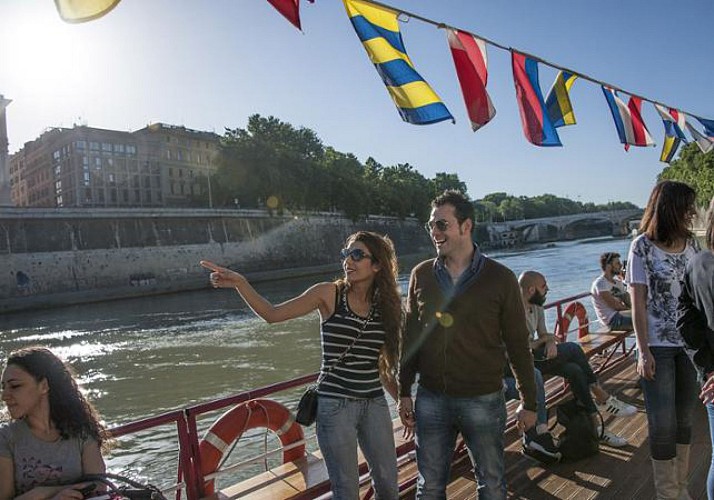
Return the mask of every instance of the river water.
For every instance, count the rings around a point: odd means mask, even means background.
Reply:
[[[4,358],[13,349],[32,344],[45,345],[70,363],[78,374],[81,384],[109,426],[161,413],[175,408],[241,392],[317,371],[320,362],[319,323],[317,314],[275,325],[267,325],[255,317],[233,290],[207,290],[4,315],[0,316],[0,355]],[[522,252],[490,254],[517,274],[529,268],[545,273],[550,288],[549,301],[587,291],[599,271],[599,255],[606,251],[617,251],[626,259],[629,239],[599,239],[558,243]],[[106,458],[111,471],[151,480],[162,487],[175,484],[177,448],[174,426],[165,426],[122,438]],[[256,288],[275,304],[300,293],[317,279],[262,283]],[[278,443],[263,432],[253,432],[242,439],[232,462],[240,461],[265,449],[275,449]],[[276,398],[294,409],[300,390],[278,394]],[[243,478],[266,466],[262,461],[237,474]],[[212,414],[198,423],[202,432],[217,415]],[[407,269],[401,280],[402,290],[407,290]],[[590,302],[585,300],[590,319],[595,317]],[[549,327],[554,324],[554,315],[549,313],[546,320]],[[307,447],[316,448],[313,438]],[[268,465],[274,465],[278,459],[271,459]]]

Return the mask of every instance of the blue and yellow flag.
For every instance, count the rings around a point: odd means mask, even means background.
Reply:
[[[554,127],[559,127],[576,124],[574,113],[570,99],[569,92],[574,82],[579,77],[575,74],[560,70],[546,98],[545,102],[548,115]]]
[[[417,72],[406,52],[399,29],[398,12],[381,7],[364,0],[343,0],[348,16],[359,38],[387,88],[403,120],[415,124],[429,124],[453,118],[439,97]]]

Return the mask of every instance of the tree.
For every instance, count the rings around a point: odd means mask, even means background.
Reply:
[[[658,180],[675,180],[687,183],[694,188],[697,194],[697,204],[701,206],[707,206],[714,195],[714,150],[705,154],[701,152],[696,143],[691,143],[684,146],[680,151],[679,158],[673,161],[669,166],[665,167],[658,177]]]
[[[466,195],[467,193],[467,185],[459,179],[458,174],[454,173],[438,172],[431,182],[433,186],[433,195],[435,197],[447,190],[457,190]]]

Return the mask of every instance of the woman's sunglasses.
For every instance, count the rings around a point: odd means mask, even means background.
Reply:
[[[340,251],[341,260],[345,260],[349,257],[355,262],[359,262],[365,258],[369,258],[370,260],[374,261],[373,256],[358,248],[349,249],[345,248]]]

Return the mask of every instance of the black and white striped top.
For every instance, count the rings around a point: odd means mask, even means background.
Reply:
[[[384,395],[379,375],[378,362],[380,350],[385,341],[385,332],[378,309],[368,321],[361,336],[346,355],[323,379],[318,387],[318,394],[325,396],[356,398],[372,398]],[[321,324],[322,359],[321,373],[325,373],[340,357],[359,333],[367,319],[358,316],[350,310],[347,301],[346,290],[344,286],[337,294],[334,314]]]

